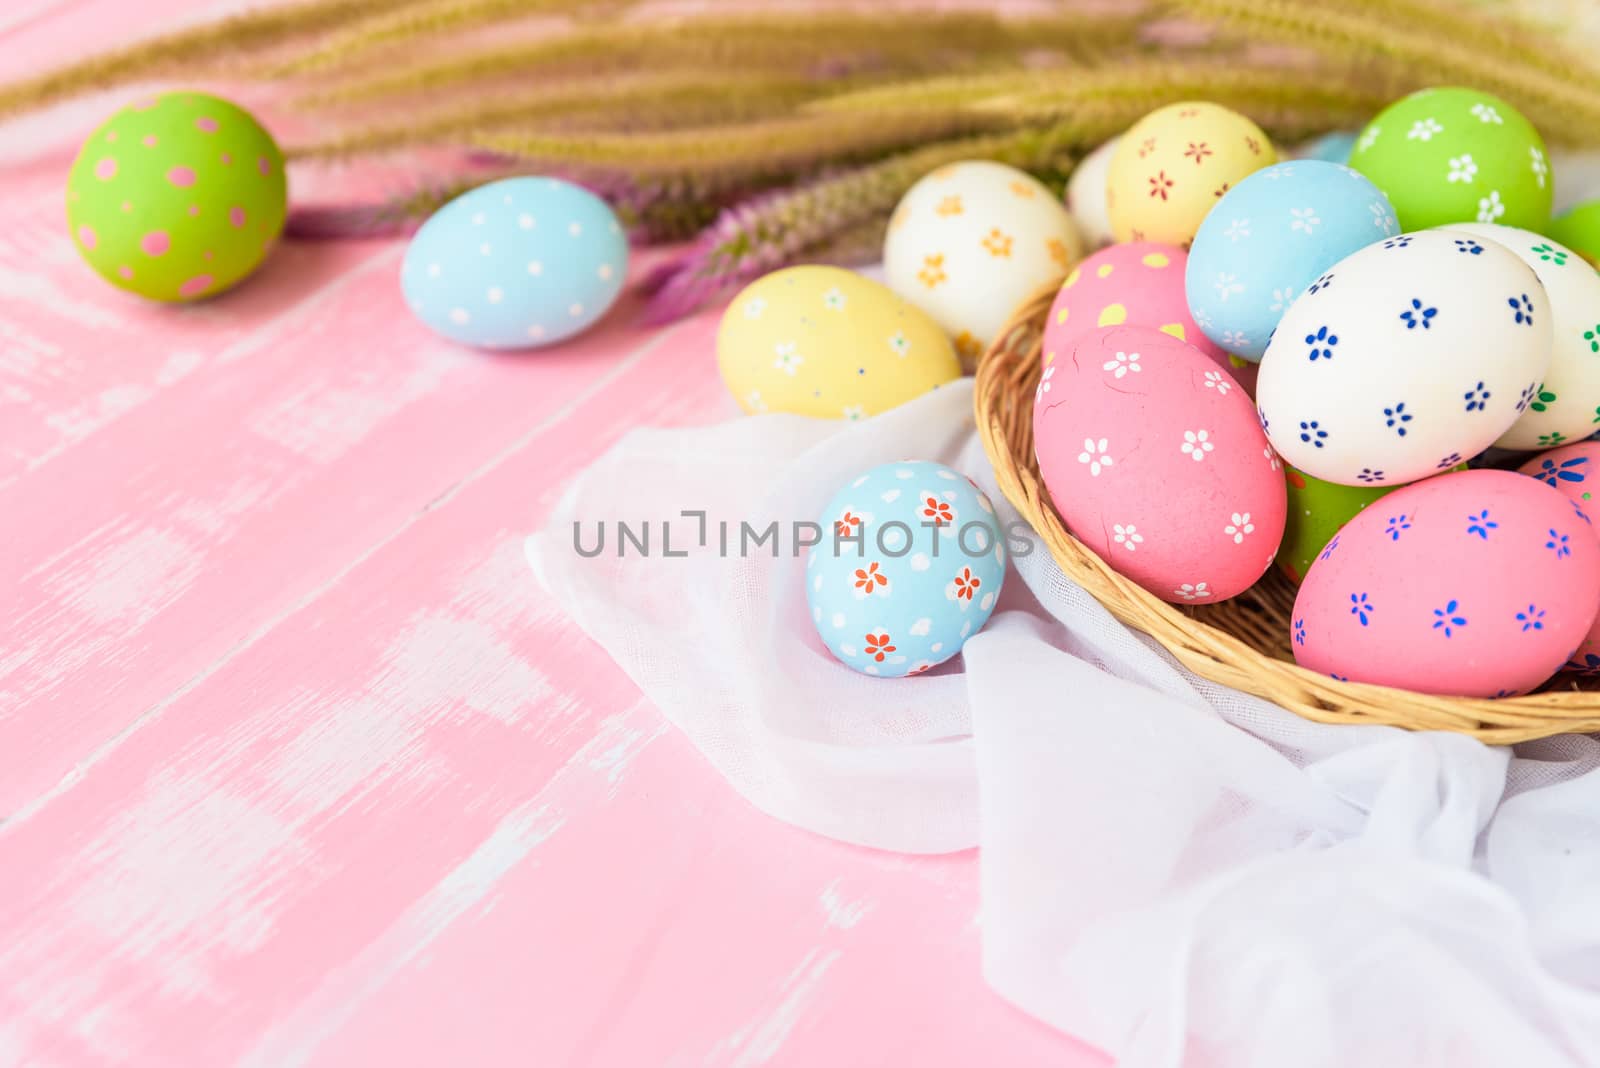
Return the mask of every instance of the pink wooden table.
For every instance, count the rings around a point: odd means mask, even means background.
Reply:
[[[531,579],[520,547],[570,476],[636,422],[692,424],[734,415],[713,370],[710,315],[650,334],[629,325],[626,307],[580,342],[534,356],[496,357],[453,349],[413,326],[399,299],[397,243],[281,246],[262,275],[223,301],[182,311],[143,306],[99,283],[77,262],[61,222],[61,186],[71,149],[32,151],[26,126],[0,130],[0,333],[0,1065],[213,1065],[1096,1064],[1103,1059],[1011,1009],[981,982],[974,854],[921,860],[841,846],[771,821],[744,804]],[[10,73],[150,29],[149,6],[109,0],[26,0],[0,13],[0,52]]]

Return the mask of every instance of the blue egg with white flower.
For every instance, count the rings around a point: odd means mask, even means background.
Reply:
[[[1280,319],[1296,298],[1316,285],[1327,269],[1354,251],[1400,232],[1389,198],[1367,179],[1343,164],[1301,159],[1269,167],[1248,176],[1219,200],[1202,224],[1192,244],[1186,268],[1186,295],[1193,319],[1207,337],[1232,354],[1259,362]]]
[[[987,623],[1002,587],[1006,565],[1006,542],[990,501],[968,478],[941,463],[905,460],[876,467],[855,478],[832,498],[820,517],[821,541],[810,549],[806,572],[808,601],[814,626],[830,653],[851,669],[871,676],[896,677],[918,674],[952,657]]]
[[[421,226],[407,249],[401,272],[403,295],[412,312],[435,333],[466,346],[499,350],[534,348],[558,342],[590,327],[608,311],[621,292],[628,265],[628,241],[614,213],[604,201],[579,185],[548,177],[517,177],[485,184],[445,204]]]

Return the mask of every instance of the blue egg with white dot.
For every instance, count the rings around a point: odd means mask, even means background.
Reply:
[[[876,467],[857,477],[836,494],[820,516],[821,541],[810,549],[805,578],[812,621],[829,652],[851,669],[871,676],[896,677],[918,674],[953,657],[989,620],[1003,584],[1006,564],[1006,542],[989,498],[966,477],[941,463],[904,460]]]
[[[401,274],[404,297],[413,314],[438,335],[465,345],[492,350],[526,349],[552,344],[588,329],[608,311],[621,292],[628,265],[628,241],[613,211],[601,198],[575,184],[549,177],[516,177],[483,185],[447,203],[421,226],[406,251]]]
[[[1359,249],[1400,232],[1389,199],[1369,180],[1343,164],[1301,159],[1270,166],[1247,177],[1220,199],[1201,225],[1191,247],[1186,269],[1186,293],[1192,317],[1205,335],[1226,351],[1250,361],[1259,361],[1275,328],[1291,303],[1310,288],[1335,263]]]
[[[1349,162],[1358,135],[1351,131],[1335,131],[1323,135],[1304,145],[1298,154],[1299,158],[1344,164]]]

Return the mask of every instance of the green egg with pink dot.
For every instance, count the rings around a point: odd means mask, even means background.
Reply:
[[[1492,223],[1543,232],[1550,220],[1553,186],[1548,154],[1542,137],[1521,113],[1499,97],[1473,89],[1453,87],[1421,90],[1398,101],[1379,114],[1358,136],[1349,163],[1388,196],[1403,231],[1409,232],[1451,223],[1470,222]]]
[[[197,92],[169,92],[124,107],[91,134],[76,159],[67,180],[67,218],[71,236],[82,257],[101,276],[118,287],[155,301],[188,302],[213,296],[236,285],[260,265],[283,228],[287,209],[287,187],[282,153],[271,136],[248,112],[221,98]]]

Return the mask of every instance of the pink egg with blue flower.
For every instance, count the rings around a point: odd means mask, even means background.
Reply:
[[[1600,607],[1600,544],[1582,510],[1545,482],[1506,470],[1471,470],[1443,475],[1401,488],[1355,516],[1314,561],[1298,594],[1291,619],[1293,655],[1301,666],[1342,679],[1445,695],[1500,697],[1532,691],[1558,672],[1584,641]]]
[[[1600,494],[1600,443],[1582,442],[1546,452],[1530,460],[1519,469],[1522,473],[1538,479],[1567,496],[1592,521],[1596,494]],[[1581,645],[1569,659],[1566,668],[1586,674],[1600,674],[1600,617],[1597,618]],[[1591,522],[1591,529],[1600,536],[1600,530],[1594,529]]]
[[[821,542],[810,549],[805,576],[812,621],[828,652],[849,668],[870,676],[897,677],[918,674],[953,657],[989,620],[1004,581],[1006,544],[991,502],[969,479],[942,463],[904,461],[877,466],[854,479],[834,496],[820,516]]]

